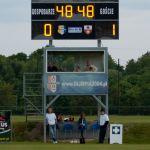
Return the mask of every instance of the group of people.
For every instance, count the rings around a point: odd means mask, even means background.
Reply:
[[[74,68],[74,72],[97,72],[98,70],[98,68],[94,65],[93,65],[87,60],[85,68],[82,70],[79,64]]]
[[[74,71],[73,68],[71,68],[73,69],[69,71],[69,70],[65,69],[67,68],[58,67],[56,64],[48,63],[47,71],[50,72],[66,72],[66,71],[67,70],[67,72],[72,72],[72,71],[75,72],[98,72],[98,69],[95,65],[91,64],[87,59],[86,64],[84,68],[81,68],[81,66],[79,64],[74,67]]]
[[[64,72],[64,69],[57,66],[57,65],[49,63],[47,67],[47,71],[50,72]]]
[[[58,143],[57,138],[57,119],[56,115],[53,111],[53,109],[54,108],[50,107],[49,106],[48,111],[46,115],[46,118],[50,133],[52,141],[54,144]],[[100,129],[99,134],[99,143],[104,143],[104,141],[107,129],[109,122],[109,118],[107,114],[106,114],[104,110],[101,110],[101,114],[99,120]],[[78,128],[80,132],[81,136],[80,141],[80,143],[85,143],[84,133],[87,127],[87,123],[86,119],[85,114],[83,111],[80,115],[78,122]]]
[[[58,123],[67,122],[74,122],[74,117],[70,115],[67,117],[65,117],[61,114],[60,113],[57,117],[57,121]]]

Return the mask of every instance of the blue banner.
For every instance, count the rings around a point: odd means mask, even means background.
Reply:
[[[86,73],[48,73],[44,75],[44,82],[45,94],[48,95],[58,95],[56,94],[65,95],[95,95],[108,94],[108,77],[106,74],[102,73],[95,73],[97,74],[91,73],[92,74]]]

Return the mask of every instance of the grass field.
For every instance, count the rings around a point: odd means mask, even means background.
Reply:
[[[87,144],[83,145],[77,144],[59,144],[55,145],[49,144],[31,143],[13,143],[11,144],[2,144],[0,145],[0,149],[7,150],[71,150],[69,149],[74,150],[101,150],[99,149],[104,150],[110,150],[108,149],[113,150],[150,150],[150,145],[107,145],[91,144]]]
[[[113,123],[123,123],[121,124],[130,123],[150,123],[150,116],[110,116],[110,122]],[[13,122],[25,122],[25,116],[13,116],[12,119]],[[42,121],[43,119],[43,117],[41,116],[29,116],[28,119],[30,121]],[[97,120],[97,117],[95,116],[88,116],[86,117],[87,121],[88,121],[92,122]],[[79,119],[78,118],[78,116],[75,116],[75,120]]]
[[[80,145],[78,149],[78,146],[76,146],[80,144],[65,145],[70,142],[64,142],[60,141],[61,144],[57,145],[47,144],[49,145],[43,145],[38,143],[32,144],[26,144],[30,147],[29,148],[25,148],[21,150],[27,149],[29,150],[36,145],[43,146],[44,149],[53,148],[54,145],[56,147],[53,149],[59,149],[59,145],[63,145],[62,146],[61,150],[65,150],[69,148],[68,147],[72,146],[72,150],[76,149],[80,150],[80,149],[84,150],[85,147],[85,150],[88,144],[89,146],[87,149],[91,150],[93,146],[95,150],[101,147],[102,147],[102,150],[108,149],[109,148],[117,150],[118,149],[124,150],[125,149],[145,150],[149,149],[150,150],[150,145],[145,146],[147,145],[145,144],[150,144],[150,132],[149,128],[150,124],[150,116],[110,116],[110,123],[120,123],[124,125],[123,140],[124,145],[114,145],[110,148],[109,145],[100,145],[96,144],[97,140],[92,142],[87,141],[87,144],[83,146]],[[29,128],[26,128],[25,120],[25,116],[13,116],[12,120],[13,122],[14,128],[13,140],[17,142],[18,141],[22,142],[23,146],[25,146],[25,145],[24,141],[35,142],[37,139],[37,142],[43,141],[41,139],[42,133],[41,135],[40,132],[36,137],[30,135],[37,135],[34,133],[38,133],[37,131],[39,131],[39,126],[36,126],[36,122],[38,121],[42,122],[39,124],[42,124],[43,116],[31,116],[27,119],[29,120],[27,127]],[[88,122],[93,122],[97,120],[97,116],[87,116],[86,118]],[[13,142],[12,146],[15,150],[19,147],[19,143],[15,144]],[[7,150],[7,145],[3,145],[5,150]],[[79,116],[75,116],[75,121],[77,121],[78,117]],[[132,146],[130,145],[126,145],[127,144],[132,144]],[[141,146],[135,145],[136,144],[141,144],[139,145]],[[8,147],[9,149],[9,144]]]

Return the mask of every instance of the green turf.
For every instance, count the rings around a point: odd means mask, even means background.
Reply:
[[[113,123],[124,123],[122,124],[129,123],[150,123],[150,116],[110,116],[110,122]],[[26,120],[25,116],[13,116],[12,119],[13,122],[25,122],[25,118]],[[43,119],[43,117],[41,116],[29,116],[28,119],[30,121],[42,121]],[[92,122],[97,120],[97,116],[88,116],[86,117],[87,121],[88,121]],[[78,118],[78,116],[75,116],[75,120],[79,119]]]
[[[87,144],[83,145],[77,144],[59,144],[55,145],[49,144],[31,143],[33,144],[29,143],[20,143],[16,144],[12,143],[13,144],[2,144],[0,145],[0,149],[5,150],[71,150],[69,149],[74,150],[101,150],[99,149],[104,150],[110,150],[108,149],[113,150],[150,150],[150,145],[108,145],[92,144]]]
[[[25,122],[26,121],[26,117],[24,116],[12,116],[12,121],[13,123],[20,122]],[[29,116],[28,119],[30,121],[42,121],[43,120],[43,116]]]
[[[122,124],[127,123],[150,123],[150,116],[110,116],[110,121],[113,123],[124,123]]]

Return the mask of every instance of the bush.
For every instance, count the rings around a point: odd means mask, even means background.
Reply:
[[[42,140],[43,132],[43,124],[38,122],[30,122],[26,124],[27,123],[21,122],[16,122],[18,123],[14,123],[13,126],[13,141],[37,141]]]
[[[150,144],[150,129],[149,131],[150,124],[148,123],[136,123],[132,124],[125,124],[124,127],[124,143],[137,144]]]
[[[18,122],[13,124],[13,141],[42,141],[43,139],[43,123],[41,122],[28,122],[27,124],[23,122]],[[123,131],[123,143],[132,144],[150,144],[150,139],[149,141],[150,133],[150,129],[149,131],[150,124],[148,123],[130,123],[128,124],[124,124]]]

